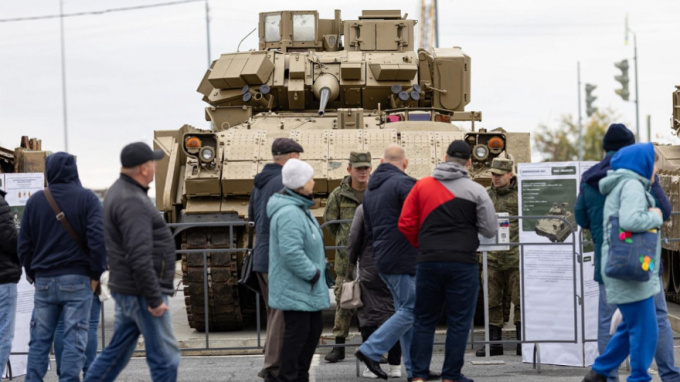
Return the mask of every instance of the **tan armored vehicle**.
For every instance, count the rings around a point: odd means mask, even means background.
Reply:
[[[158,166],[156,179],[157,205],[169,222],[243,222],[247,219],[248,203],[254,177],[271,158],[270,146],[276,137],[291,137],[304,147],[302,158],[315,168],[315,197],[319,202],[313,211],[318,218],[322,215],[326,197],[344,178],[350,151],[366,150],[373,154],[373,168],[378,167],[385,146],[396,142],[404,147],[410,160],[407,173],[417,178],[428,175],[444,157],[447,146],[453,139],[465,139],[473,149],[473,177],[486,185],[490,183],[489,165],[494,157],[511,154],[519,162],[530,162],[529,134],[507,133],[502,130],[475,130],[475,122],[481,122],[481,111],[464,111],[471,98],[470,84],[471,60],[459,47],[415,51],[414,20],[409,20],[397,10],[364,11],[357,20],[342,20],[337,10],[333,19],[320,19],[316,11],[288,11],[261,13],[259,19],[259,50],[224,54],[212,64],[197,88],[206,103],[205,118],[213,124],[212,132],[187,125],[178,130],[156,132],[154,144],[168,155]],[[243,254],[213,254],[208,256],[210,330],[239,330],[252,307],[253,298],[236,286]],[[184,289],[190,325],[198,330],[205,330],[203,260],[201,253],[182,257]],[[240,224],[232,241],[226,228],[195,228],[178,234],[178,244],[185,249],[244,247],[244,225]],[[473,131],[466,131],[453,124],[458,121],[470,121]]]
[[[658,165],[660,183],[671,203],[673,212],[680,211],[680,145],[656,145],[657,154],[661,157]],[[663,271],[662,278],[667,292],[666,296],[669,301],[680,303],[680,242],[662,240],[662,255]],[[672,95],[672,109],[671,128],[677,137],[680,132],[680,86],[677,86]],[[669,239],[680,239],[680,216],[674,216],[662,226],[662,237]]]
[[[538,219],[535,228],[536,235],[547,237],[552,242],[564,242],[566,238],[570,235],[572,231],[571,227],[576,227],[576,223],[574,215],[568,208],[568,203],[554,203],[547,215],[560,217],[566,219],[546,218]]]

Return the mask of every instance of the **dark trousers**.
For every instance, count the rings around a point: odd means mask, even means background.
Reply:
[[[278,382],[304,382],[309,381],[309,370],[313,356],[323,329],[322,315],[321,311],[310,312],[296,311],[284,311],[284,318],[285,326],[283,343],[280,355],[280,364]]]
[[[402,353],[401,348],[399,340],[388,352],[388,365],[401,365],[401,359]],[[376,326],[365,326],[360,328],[362,338],[362,342],[365,342],[370,336],[374,332],[379,328]]]
[[[411,349],[411,356],[413,377],[427,378],[432,355],[435,327],[441,316],[442,310],[445,306],[447,321],[447,332],[445,350],[445,358],[442,370],[442,379],[455,380],[461,379],[465,348],[475,309],[475,304],[479,288],[478,265],[449,262],[426,262],[416,264],[416,293],[415,316]]]

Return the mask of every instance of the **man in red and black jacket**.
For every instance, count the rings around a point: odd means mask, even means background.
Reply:
[[[484,187],[471,180],[468,174],[471,150],[466,142],[458,140],[452,142],[447,149],[446,161],[437,166],[432,177],[426,177],[417,182],[406,199],[398,223],[399,229],[418,251],[416,259],[416,298],[411,355],[413,381],[424,381],[428,377],[435,326],[441,316],[442,307],[447,306],[447,337],[442,375],[442,381],[472,381],[461,374],[468,331],[473,317],[479,288],[478,263],[476,252],[479,245],[478,233],[490,238],[497,233],[498,225],[494,207]]]

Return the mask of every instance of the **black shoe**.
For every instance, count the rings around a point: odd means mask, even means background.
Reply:
[[[343,347],[334,347],[331,352],[327,354],[324,358],[326,362],[332,363],[336,363],[340,361],[345,359],[345,348]]]
[[[273,373],[269,371],[265,371],[264,376],[264,382],[277,382],[278,379],[277,378]]]
[[[388,375],[381,368],[379,363],[369,358],[363,353],[358,349],[355,354],[356,358],[363,362],[371,372],[375,374],[379,378],[386,380],[388,379]]]
[[[441,379],[441,375],[442,374],[431,371],[429,371],[428,376],[426,379],[428,381],[434,381],[439,380]]]
[[[584,377],[583,382],[605,382],[607,381],[607,377],[603,375],[597,373],[592,370],[590,370],[588,374]]]
[[[516,329],[516,339],[520,342],[522,338],[521,333],[521,322],[517,322],[519,323],[515,323]],[[522,354],[522,350],[521,343],[518,343],[517,346],[516,351],[516,355],[521,356]]]
[[[334,347],[331,352],[327,354],[324,358],[327,362],[332,363],[336,363],[340,361],[345,359],[345,347]],[[345,344],[345,337],[336,337],[335,344]]]
[[[502,340],[502,334],[501,327],[493,325],[489,325],[489,341],[498,341]],[[503,344],[490,344],[490,356],[496,356],[503,355]],[[486,355],[484,346],[475,353],[477,357],[485,357]]]

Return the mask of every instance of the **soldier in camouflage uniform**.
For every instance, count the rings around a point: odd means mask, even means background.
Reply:
[[[351,224],[356,208],[362,203],[364,191],[367,187],[371,169],[371,156],[369,152],[351,152],[347,170],[349,175],[344,178],[340,186],[333,190],[329,196],[323,217],[325,221],[350,219],[350,223],[334,224],[328,226],[329,230],[335,239],[336,246],[346,246]],[[336,297],[336,308],[333,332],[336,344],[344,344],[349,332],[349,328],[354,311],[341,309],[339,305],[340,290],[349,266],[349,261],[346,250],[336,250],[334,269],[336,273],[336,284],[334,290]],[[325,356],[325,360],[332,363],[345,359],[345,347],[335,347]],[[349,278],[353,279],[351,269]]]
[[[519,275],[519,247],[512,247],[507,251],[488,252],[489,319],[490,340],[502,340],[501,329],[504,323],[502,302],[504,292],[504,286],[509,289],[505,291],[514,305],[514,322],[516,327],[517,339],[521,340],[521,325]],[[492,177],[492,185],[487,190],[497,212],[505,212],[512,216],[518,216],[518,196],[517,181],[513,171],[514,162],[509,159],[497,158],[492,161],[491,167]],[[510,220],[510,242],[518,242],[519,229],[517,220]],[[491,355],[503,355],[503,344],[493,344],[490,350]],[[476,356],[485,356],[485,349],[483,348],[476,352]],[[517,344],[517,355],[521,355],[521,345]]]

